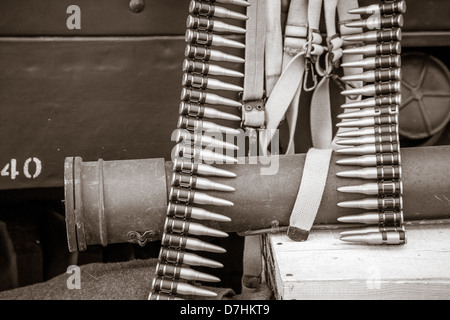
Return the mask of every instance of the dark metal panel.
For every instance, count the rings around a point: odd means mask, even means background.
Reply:
[[[66,156],[83,154],[90,159],[121,159],[155,157],[168,157],[171,148],[170,135],[176,124],[180,90],[181,66],[184,44],[181,39],[147,39],[99,39],[95,41],[75,40],[48,41],[44,40],[26,40],[0,41],[0,147],[0,171],[10,164],[0,177],[0,189],[63,186],[63,163]],[[26,178],[23,166],[28,158],[38,158],[42,165],[42,172],[35,178]],[[15,159],[18,175],[13,179],[11,175],[11,159]],[[31,177],[35,171],[35,161],[30,161],[28,170]]]
[[[79,0],[75,1],[69,0],[34,0],[30,1],[2,0],[0,4],[0,35],[71,35],[163,35],[184,34],[186,17],[188,13],[189,0],[145,0],[145,7],[141,12],[137,13],[132,12],[129,7],[130,0]],[[69,30],[65,24],[71,14],[65,13],[70,5],[77,5],[81,12],[81,30]]]
[[[129,4],[131,0],[79,0],[75,1],[69,0],[31,0],[27,1],[4,0],[0,2],[0,36],[123,36],[172,35],[184,35],[186,28],[185,24],[190,0],[142,0],[145,5],[142,11],[136,13],[130,10]],[[80,9],[81,29],[68,29],[66,22],[71,15],[66,9],[71,5],[77,5]],[[230,23],[244,27],[246,22],[224,19]],[[235,11],[245,12],[245,7],[225,6]]]

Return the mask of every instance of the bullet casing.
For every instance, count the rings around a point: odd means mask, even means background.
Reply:
[[[402,185],[401,181],[377,181],[379,182],[370,183],[354,186],[346,186],[338,188],[338,192],[351,193],[357,193],[369,195],[388,195],[397,196],[402,194]]]
[[[378,69],[364,72],[360,74],[351,75],[343,76],[341,79],[344,81],[356,81],[373,82],[401,80],[401,69],[399,68],[393,69],[390,68],[386,69]]]
[[[176,158],[173,162],[173,167],[174,171],[197,175],[212,176],[232,178],[237,176],[233,172],[222,169],[217,168],[206,164],[196,163],[191,162],[186,159],[182,159]]]
[[[375,44],[370,44],[362,46],[357,47],[347,48],[343,50],[343,54],[361,54],[366,57],[372,56],[387,55],[401,55],[401,43],[398,41],[395,42],[391,42]]]
[[[238,34],[243,34],[247,31],[245,29],[233,25],[227,24],[221,21],[212,19],[207,17],[195,16],[189,15],[186,21],[186,28],[191,29],[202,31],[211,32],[230,32]]]
[[[246,20],[249,18],[243,14],[236,12],[208,3],[192,0],[189,6],[189,12],[193,14],[197,14],[201,16],[216,17],[223,18],[227,18],[239,20]]]
[[[360,228],[356,228],[348,230],[345,230],[339,233],[341,234],[339,235],[343,236],[361,234],[375,233],[382,232],[394,232],[405,231],[404,227],[390,226],[369,226],[371,227]]]
[[[352,21],[345,23],[345,27],[352,27],[370,29],[380,29],[385,28],[402,27],[404,23],[403,15],[399,14],[398,15],[386,16],[374,16],[367,19],[360,20],[356,21]]]
[[[211,180],[186,173],[181,173],[175,172],[172,177],[171,185],[175,187],[191,188],[200,190],[223,191],[230,192],[235,190],[234,188],[227,185],[221,183],[215,182]]]
[[[191,45],[192,44],[187,44],[184,54],[186,58],[198,59],[199,60],[210,61],[208,60],[223,62],[243,63],[246,61],[243,58],[229,54],[224,53],[220,51],[207,47]]]
[[[200,204],[222,206],[233,206],[233,203],[227,200],[211,196],[205,193],[192,190],[192,189],[183,188],[171,187],[169,194],[169,201],[176,201],[180,203],[193,204]]]
[[[151,291],[148,297],[148,300],[159,300],[163,301],[170,300],[185,300],[185,299],[175,296],[177,295],[163,293],[159,292],[155,292]]]
[[[222,253],[226,252],[226,250],[216,245],[185,235],[171,234],[163,233],[162,239],[161,241],[161,245],[166,247],[178,250],[184,250],[186,249],[194,251],[204,251],[218,253]]]
[[[188,127],[182,129],[178,129],[175,133],[175,142],[179,143],[184,142],[185,144],[189,144],[193,146],[207,146],[213,148],[218,148],[230,150],[238,150],[239,148],[235,145],[233,143],[229,143],[219,139],[214,138],[211,136],[203,134],[199,131],[200,127]],[[211,124],[204,128],[206,131],[211,131],[216,130],[220,132],[237,133],[232,128],[225,129],[220,127],[215,129]],[[203,120],[192,119],[199,122]],[[201,124],[201,129],[204,129]],[[189,132],[189,129],[194,130]],[[181,117],[184,119],[186,117]]]
[[[341,138],[344,137],[358,137],[368,135],[386,135],[384,134],[393,135],[398,135],[398,123],[394,124],[380,125],[377,126],[371,127],[365,127],[355,130],[351,130],[343,132],[337,134],[337,137]]]
[[[182,282],[167,279],[163,278],[155,278],[153,281],[152,288],[154,291],[158,291],[169,294],[193,295],[204,296],[214,296],[218,295],[215,292],[198,287]]]
[[[207,46],[217,46],[237,48],[244,49],[246,45],[237,41],[226,38],[222,36],[203,31],[196,31],[191,29],[187,29],[185,35],[185,41],[192,44],[197,44]]]
[[[379,212],[390,211],[399,211],[403,209],[402,197],[398,197],[386,196],[388,197],[370,198],[362,199],[358,200],[346,201],[338,203],[338,206],[346,208],[364,209],[373,210],[378,210]]]
[[[190,219],[190,218],[198,220],[209,220],[221,222],[227,222],[232,220],[228,217],[223,215],[208,211],[202,208],[194,207],[191,205],[171,203],[169,202],[167,210],[167,216],[175,218],[184,219]]]
[[[210,75],[226,76],[233,77],[243,77],[243,74],[234,70],[228,69],[215,65],[209,63],[196,60],[188,59],[184,59],[182,67],[182,72],[196,73],[201,74],[205,76]]]
[[[181,115],[199,118],[218,119],[228,120],[233,121],[240,121],[241,119],[239,116],[217,110],[197,103],[193,103],[186,101],[181,101],[180,103],[179,114]]]
[[[370,154],[374,155],[380,153],[399,154],[400,148],[399,143],[382,143],[378,144],[372,144],[362,145],[354,147],[349,147],[336,150],[337,153],[342,154],[366,155],[370,155]]]
[[[349,67],[369,69],[382,68],[397,68],[401,67],[401,55],[390,55],[388,56],[379,56],[366,58],[362,60],[343,63],[340,65],[343,67]],[[383,73],[384,77],[387,76]],[[348,78],[342,78],[347,80]]]
[[[188,101],[201,104],[208,103],[206,104],[221,105],[233,107],[242,107],[241,103],[234,100],[225,98],[212,93],[207,92],[200,90],[188,88],[183,88],[181,94],[181,101]]]
[[[393,105],[401,105],[401,95],[399,94],[394,94],[392,95],[380,96],[376,96],[371,98],[367,98],[363,100],[353,102],[344,104],[340,107],[344,108],[368,108],[380,106]]]
[[[192,266],[205,266],[207,267],[220,268],[224,266],[221,263],[207,258],[205,258],[193,253],[162,247],[159,255],[158,260],[163,263],[165,262],[169,263],[178,264],[186,264]]]
[[[369,154],[357,157],[337,160],[337,164],[341,165],[364,166],[371,166],[394,165],[401,165],[401,158],[399,153],[378,153],[376,154]]]
[[[355,120],[351,119],[346,119],[339,123],[335,124],[339,127],[351,127],[349,128],[356,127],[360,128],[362,127],[375,126],[395,124],[398,124],[398,115],[396,114],[393,115],[387,114],[383,115],[382,115],[371,117],[360,118]]]
[[[190,268],[185,267],[181,267],[177,265],[173,265],[165,263],[157,263],[156,270],[156,274],[160,277],[164,277],[173,279],[177,280],[181,279],[195,281],[218,282],[221,280],[214,276],[204,273],[195,270]]]
[[[372,117],[384,115],[394,115],[398,114],[399,110],[398,105],[388,105],[390,106],[385,106],[369,108],[366,108],[359,111],[350,112],[346,112],[339,115],[338,116],[339,119],[346,119],[357,118]]]
[[[207,89],[217,90],[236,91],[238,92],[243,90],[243,88],[239,86],[221,81],[216,79],[201,75],[197,74],[189,73],[184,73],[182,79],[182,85],[186,87],[191,87],[204,90]]]
[[[403,214],[402,210],[398,212],[394,211],[387,211],[383,212],[368,212],[363,214],[343,216],[338,218],[338,221],[345,223],[353,223],[372,224],[398,226],[402,225],[404,223]]]
[[[248,1],[244,0],[207,0],[211,3],[215,3],[228,4],[236,5],[248,7],[250,4]]]
[[[385,29],[365,32],[360,34],[353,35],[343,36],[343,41],[356,41],[361,42],[359,41],[372,42],[384,42],[401,41],[402,37],[402,32],[400,28],[393,28],[389,29]]]
[[[183,159],[181,158],[189,159],[195,163],[201,163],[201,161],[213,161],[217,163],[236,163],[237,159],[233,157],[210,151],[211,150],[203,149],[200,147],[193,146],[181,143],[179,143],[174,147],[173,152],[173,158],[178,158]]]
[[[391,94],[395,93],[396,94],[401,92],[401,84],[400,80],[395,82],[384,82],[367,85],[363,87],[359,88],[354,88],[342,91],[341,94],[346,95],[356,95],[371,96]]]
[[[393,134],[383,134],[381,135],[366,135],[361,137],[353,138],[346,138],[337,140],[336,143],[339,145],[345,145],[354,146],[368,144],[372,144],[388,142],[394,143],[393,142],[399,143],[399,139],[397,134],[391,135]]]
[[[174,233],[182,235],[193,235],[206,236],[223,237],[227,237],[228,234],[222,231],[207,227],[199,223],[194,222],[182,219],[173,218],[167,217],[165,223],[164,227],[164,231],[168,233]]]
[[[192,132],[197,134],[201,132],[219,133],[234,134],[240,134],[240,130],[220,125],[213,122],[200,119],[192,118],[184,116],[179,116],[177,127],[179,129],[184,129]],[[205,141],[208,140],[209,136],[204,136]],[[181,141],[182,139],[178,139]],[[188,138],[190,137],[185,137]],[[219,139],[214,139],[217,140]]]
[[[406,243],[406,232],[403,230],[399,231],[379,232],[363,234],[355,235],[350,235],[341,237],[341,240],[348,242],[353,242],[358,243],[380,245],[398,245]]]
[[[396,1],[386,2],[378,4],[369,5],[369,6],[352,9],[348,11],[351,14],[374,15],[387,15],[405,13],[406,11],[406,2],[404,0],[400,1]]]
[[[336,174],[340,177],[351,178],[370,179],[387,180],[397,179],[401,178],[401,167],[397,165],[390,166],[382,166],[365,168],[356,170],[352,170],[339,172]]]

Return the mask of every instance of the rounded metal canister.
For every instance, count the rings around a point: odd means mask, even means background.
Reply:
[[[425,139],[440,135],[445,128],[450,119],[450,73],[445,64],[435,57],[429,54],[412,52],[403,54],[402,59],[403,64],[402,69],[402,104],[400,109],[399,124],[400,122],[399,132],[401,136],[412,140]]]
[[[67,157],[65,161],[64,183],[65,193],[66,227],[69,251],[86,250],[86,245],[99,244],[105,246],[110,243],[138,242],[142,244],[160,239],[164,222],[163,218],[155,221],[154,219],[165,215],[167,208],[166,172],[164,159],[104,161],[100,159],[94,162],[83,162],[80,157]]]

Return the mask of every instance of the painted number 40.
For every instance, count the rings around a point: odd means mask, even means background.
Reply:
[[[36,157],[32,157],[25,160],[23,167],[23,173],[26,178],[33,179],[38,177],[41,172],[42,168],[42,164],[40,160]],[[5,165],[0,172],[1,176],[8,176],[12,179],[14,179],[20,174],[17,168],[17,159],[11,159],[10,162]]]

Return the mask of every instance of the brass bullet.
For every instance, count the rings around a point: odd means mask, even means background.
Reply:
[[[183,88],[181,94],[181,101],[189,101],[202,104],[205,103],[215,105],[221,105],[233,107],[241,107],[242,105],[240,102],[230,99],[225,98],[218,95],[200,90],[188,88]]]
[[[231,150],[239,150],[238,146],[231,143],[225,142],[207,135],[205,135],[195,131],[195,129],[199,129],[194,127],[194,133],[184,129],[176,129],[174,141],[178,143],[183,142],[186,144],[197,146],[207,146],[213,148],[219,148]],[[228,133],[235,133],[234,131],[230,131],[229,128],[225,127],[227,131],[224,132]],[[220,133],[225,131],[224,130],[220,130],[220,126],[219,128],[213,128],[219,130]],[[213,129],[205,129],[209,130],[213,131]],[[202,125],[203,128],[203,122]]]
[[[165,232],[169,233],[186,234],[202,236],[224,237],[228,237],[228,234],[222,231],[205,226],[199,223],[194,222],[182,219],[173,218],[167,217],[165,223],[164,228]]]
[[[175,249],[182,250],[188,249],[194,251],[204,251],[218,253],[225,253],[226,251],[225,249],[216,245],[185,235],[163,233],[162,240],[160,245]]]
[[[172,186],[178,187],[191,188],[200,190],[221,191],[226,192],[230,192],[235,191],[235,188],[221,183],[215,182],[209,179],[186,173],[173,173],[171,182]]]
[[[181,101],[180,103],[179,114],[192,117],[214,119],[220,119],[234,121],[241,121],[240,117],[236,115],[224,112],[214,109],[210,107],[207,107],[201,104],[188,102],[189,101]]]
[[[186,87],[191,87],[204,90],[206,89],[215,90],[234,91],[238,92],[243,91],[243,88],[237,85],[232,84],[228,83],[209,77],[191,73],[184,73],[182,79],[182,85]]]
[[[229,54],[224,53],[220,51],[207,47],[191,45],[192,44],[187,44],[184,54],[188,58],[198,59],[206,61],[212,60],[213,61],[226,62],[239,63],[243,63],[246,61],[243,58]]]
[[[186,283],[167,279],[163,278],[154,278],[152,285],[152,290],[156,291],[160,291],[165,293],[169,293],[185,295],[206,296],[211,297],[218,296],[215,292],[208,290]]]
[[[175,279],[181,279],[193,281],[218,282],[220,282],[220,278],[201,272],[197,271],[191,268],[184,267],[163,263],[158,262],[156,269],[156,274],[160,277],[165,277]]]
[[[219,20],[214,20],[208,17],[195,16],[189,15],[186,21],[186,26],[188,29],[192,29],[210,32],[228,32],[238,34],[245,34],[246,30],[243,28],[228,24],[225,23]]]
[[[371,98],[367,98],[363,100],[357,101],[352,102],[341,105],[342,108],[368,108],[380,106],[391,105],[401,105],[401,95],[399,94],[392,94],[394,95],[376,96]]]
[[[173,161],[173,171],[188,173],[197,175],[210,176],[224,177],[228,178],[232,178],[236,177],[236,174],[230,171],[214,167],[206,164],[198,163],[194,163],[186,159],[180,158],[175,158]]]
[[[160,251],[158,259],[160,262],[164,262],[176,264],[184,264],[192,266],[202,266],[216,268],[222,268],[223,264],[219,262],[206,258],[205,258],[193,253],[162,247]]]
[[[376,42],[382,42],[401,41],[402,37],[402,32],[400,28],[393,28],[389,29],[385,29],[373,31],[370,31],[359,34],[343,36],[343,41],[356,41],[361,42],[359,41]]]
[[[221,7],[211,4],[198,1],[192,0],[189,6],[189,12],[193,14],[197,14],[201,16],[216,17],[223,18],[227,18],[239,20],[247,20],[248,18],[246,15],[226,9],[226,8]]]
[[[343,54],[361,54],[366,57],[372,56],[387,55],[400,55],[402,50],[401,49],[401,43],[398,41],[394,42],[380,43],[374,44],[370,44],[362,46],[347,48],[343,49]]]
[[[395,165],[401,165],[401,157],[399,153],[379,153],[377,154],[367,154],[362,156],[342,159],[337,160],[336,163],[340,165],[361,166],[365,167],[368,166],[372,166]]]
[[[243,49],[245,48],[245,44],[237,41],[226,38],[222,36],[206,32],[200,31],[195,31],[187,28],[185,35],[185,41],[192,44],[196,44],[208,46],[212,46],[227,47]]]
[[[188,204],[178,204],[169,202],[167,212],[167,216],[171,217],[183,219],[190,219],[190,218],[198,220],[208,220],[220,222],[228,222],[232,220],[229,217],[206,210],[202,208],[194,207]]]
[[[210,205],[221,206],[233,206],[234,204],[230,201],[223,199],[211,196],[205,193],[195,191],[191,189],[171,187],[169,195],[169,199],[172,201],[176,201],[181,203],[196,204]]]
[[[406,2],[403,0],[402,1],[398,1],[386,2],[378,4],[375,4],[363,7],[355,8],[348,11],[348,13],[352,14],[371,15],[386,15],[397,14],[406,12]]]
[[[199,73],[205,75],[213,75],[233,77],[237,77],[241,78],[245,76],[243,73],[216,65],[201,61],[189,59],[184,59],[182,67],[182,70],[185,72]]]

